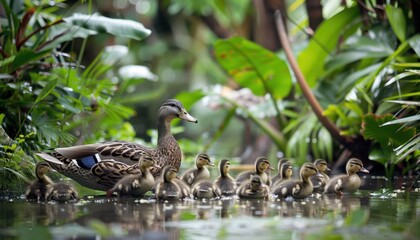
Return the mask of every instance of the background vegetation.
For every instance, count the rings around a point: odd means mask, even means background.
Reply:
[[[204,1],[187,0],[135,1],[1,1],[0,66],[0,125],[0,176],[3,189],[30,177],[34,162],[31,153],[48,148],[108,140],[141,141],[151,145],[156,144],[155,113],[163,99],[176,97],[201,121],[199,125],[174,128],[188,161],[200,151],[209,152],[217,160],[223,157],[236,158],[243,163],[252,163],[258,155],[269,155],[274,163],[276,156],[288,156],[298,164],[318,158],[325,158],[339,167],[351,156],[360,157],[375,174],[406,174],[414,168],[419,155],[419,60],[420,52],[419,23],[420,3],[416,1],[270,1],[224,0]],[[282,33],[278,28],[286,22],[286,31]],[[284,39],[289,39],[292,46],[289,50]],[[294,54],[296,61],[287,54],[287,49]]]

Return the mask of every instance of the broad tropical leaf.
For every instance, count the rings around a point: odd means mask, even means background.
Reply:
[[[359,15],[359,11],[357,7],[353,7],[346,9],[322,23],[309,43],[307,47],[298,57],[298,62],[307,82],[310,86],[314,86],[317,79],[324,73],[324,62],[326,58],[336,47],[339,40],[346,34],[345,30],[351,32],[359,24],[355,24],[353,29],[348,27],[352,21],[357,21]]]
[[[102,33],[108,33],[120,37],[124,37],[139,40],[141,40],[151,34],[151,31],[143,26],[144,25],[136,21],[121,19],[115,19],[109,18],[102,16],[96,15],[74,14],[73,16],[63,19],[67,22],[77,26],[96,31]]]
[[[382,147],[387,148],[393,148],[403,144],[409,140],[415,133],[415,129],[410,127],[404,127],[399,124],[388,125],[384,125],[384,123],[389,122],[396,119],[391,115],[377,116],[370,114],[364,117],[362,125],[362,133],[365,138],[375,140],[380,143]]]
[[[261,96],[269,93],[276,99],[282,98],[288,95],[292,85],[290,73],[287,64],[270,51],[241,37],[234,37],[229,39],[216,41],[215,46],[215,54],[218,61],[225,70],[243,87],[250,88],[255,95]]]

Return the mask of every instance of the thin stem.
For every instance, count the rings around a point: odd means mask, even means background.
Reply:
[[[322,124],[330,133],[337,140],[344,145],[348,145],[348,143],[352,142],[352,139],[341,135],[339,130],[328,118],[323,115],[323,110],[321,106],[313,94],[305,79],[305,78],[298,65],[296,59],[293,54],[290,45],[281,14],[281,13],[278,9],[275,13],[275,18],[277,29],[279,33],[280,41],[286,54],[288,60],[295,74],[298,83],[301,89],[304,96],[308,102],[318,119]]]

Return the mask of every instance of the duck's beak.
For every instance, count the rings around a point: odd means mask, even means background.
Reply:
[[[327,171],[331,171],[331,169],[327,167],[326,170]]]
[[[211,162],[208,162],[208,165],[212,167],[215,167],[215,164]]]
[[[370,173],[369,172],[366,168],[362,167],[360,170],[360,172],[366,173]]]
[[[181,110],[181,115],[180,113],[179,118],[189,122],[198,123],[198,120],[192,116],[183,108]]]

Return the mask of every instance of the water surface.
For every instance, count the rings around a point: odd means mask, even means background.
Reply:
[[[420,211],[419,189],[413,191],[360,190],[355,194],[341,197],[333,195],[316,195],[303,200],[241,200],[235,198],[203,201],[195,200],[188,200],[177,202],[158,202],[152,199],[116,198],[107,198],[103,196],[88,196],[75,203],[28,203],[20,196],[15,197],[2,193],[0,203],[0,239],[33,239],[34,235],[45,239],[198,239],[297,239],[385,239],[420,239],[418,231]]]

